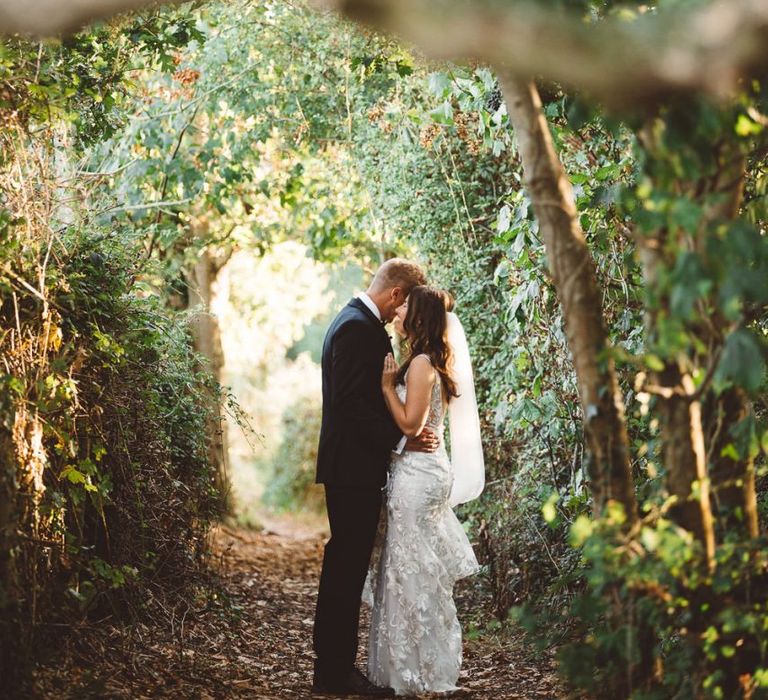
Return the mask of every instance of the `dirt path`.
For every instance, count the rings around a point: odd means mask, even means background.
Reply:
[[[267,523],[263,532],[221,527],[214,535],[214,551],[221,568],[217,595],[197,600],[183,599],[173,609],[156,600],[157,625],[138,624],[131,627],[110,627],[108,621],[73,635],[59,655],[40,668],[36,676],[35,698],[165,698],[205,700],[239,698],[260,699],[310,698],[312,621],[324,538],[318,530],[280,520]],[[501,640],[487,635],[465,640],[465,657],[459,692],[451,697],[503,700],[558,697],[549,658],[532,661],[521,640]],[[467,583],[456,592],[460,618],[467,621],[481,603]]]

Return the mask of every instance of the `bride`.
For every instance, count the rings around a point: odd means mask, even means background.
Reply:
[[[479,567],[469,541],[451,506],[477,497],[485,484],[479,425],[469,355],[461,323],[451,311],[452,298],[442,290],[417,285],[397,312],[395,327],[408,340],[409,354],[400,368],[391,355],[386,356],[381,383],[387,405],[399,428],[408,436],[416,436],[426,427],[438,436],[441,444],[435,453],[404,452],[393,457],[387,489],[386,533],[380,552],[371,569],[372,616],[369,643],[368,677],[375,685],[392,687],[398,695],[455,691],[462,659],[461,632],[453,599],[454,581],[476,572]],[[443,439],[445,409],[449,409],[453,460],[449,459]]]

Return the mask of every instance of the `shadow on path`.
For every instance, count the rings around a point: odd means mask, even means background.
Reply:
[[[325,536],[322,527],[281,518],[265,518],[262,532],[221,526],[213,535],[214,562],[217,566],[215,595],[200,593],[200,599],[181,598],[169,609],[167,602],[149,601],[158,612],[155,625],[143,623],[127,627],[112,625],[107,621],[73,633],[59,656],[37,670],[35,698],[107,698],[139,700],[146,698],[213,700],[235,698],[264,699],[309,698],[312,666],[311,638],[316,592]],[[549,658],[532,663],[520,639],[485,636],[465,641],[462,690],[449,697],[506,700],[559,697]],[[456,591],[460,619],[476,616],[479,603],[468,582]],[[367,613],[361,631],[360,668],[364,668],[365,640],[367,636]]]

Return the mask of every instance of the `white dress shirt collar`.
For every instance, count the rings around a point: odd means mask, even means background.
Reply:
[[[366,306],[375,316],[381,323],[382,317],[380,311],[375,303],[366,292],[362,292],[357,295],[358,299],[363,302]]]

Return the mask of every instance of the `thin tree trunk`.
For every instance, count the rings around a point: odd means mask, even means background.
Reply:
[[[689,532],[701,543],[708,568],[713,566],[715,543],[706,456],[701,400],[697,393],[692,376],[697,366],[697,357],[665,357],[663,369],[651,374],[650,385],[657,397],[657,407],[661,428],[661,450],[667,488],[675,500],[669,511],[670,518]],[[663,288],[667,280],[662,272],[675,263],[665,257],[667,239],[671,234],[666,228],[635,237],[647,289],[656,291],[659,300],[655,306],[646,310],[646,338],[652,343],[658,329],[659,313],[669,305],[668,292]],[[655,122],[650,122],[637,134],[650,158],[664,149],[658,142],[659,130]],[[675,252],[694,246],[705,235],[683,238],[674,248]],[[680,182],[678,188],[681,195],[685,195],[692,183]]]
[[[718,523],[721,532],[738,532],[742,538],[754,538],[759,534],[754,461],[748,450],[734,459],[732,452],[723,450],[734,440],[730,428],[751,414],[752,408],[746,393],[740,387],[732,387],[707,402],[712,407],[704,413],[705,438],[708,442],[707,449],[709,470]],[[744,181],[746,173],[746,160],[737,143],[729,143],[721,146],[720,169],[713,181],[711,190],[719,199],[705,210],[704,226],[708,228],[734,219],[738,216],[743,196]],[[722,346],[728,327],[727,321],[717,312],[711,324],[703,328],[710,347]],[[705,246],[699,245],[699,254],[706,255]]]
[[[720,532],[738,533],[741,539],[753,538],[759,536],[759,527],[756,496],[754,459],[748,454],[740,454],[737,459],[725,448],[734,441],[730,428],[751,414],[751,406],[746,394],[741,388],[732,387],[713,399],[714,406],[707,414],[706,422],[710,430],[708,451],[714,506]]]
[[[531,199],[545,246],[551,274],[561,303],[568,341],[573,358],[584,417],[585,432],[590,453],[589,470],[595,512],[601,513],[610,500],[622,504],[629,524],[636,520],[637,514],[623,401],[619,388],[602,311],[602,301],[593,263],[578,218],[571,186],[554,147],[536,86],[532,81],[525,81],[500,73],[500,81],[522,161],[525,185]]]
[[[658,376],[663,394],[659,397],[658,410],[661,426],[663,460],[666,470],[666,481],[669,492],[678,500],[670,509],[670,518],[689,531],[702,543],[707,561],[711,565],[714,553],[714,534],[710,500],[710,490],[707,475],[701,405],[698,399],[692,398],[695,392],[693,381],[689,374],[682,372],[676,363],[669,363]],[[699,485],[694,491],[694,483]]]
[[[217,385],[221,385],[224,356],[219,325],[216,317],[211,311],[211,306],[215,296],[216,278],[223,263],[207,248],[203,248],[194,264],[187,273],[188,295],[189,308],[196,310],[191,317],[190,322],[194,348],[206,360],[206,368],[216,381]],[[208,434],[209,458],[215,469],[217,489],[221,497],[222,508],[226,514],[232,511],[228,450],[227,425],[221,409],[221,398],[216,395],[215,400],[217,409],[208,424],[207,430]],[[205,238],[207,231],[204,223],[197,222],[193,224],[193,238]]]
[[[707,475],[701,403],[697,397],[690,373],[686,368],[681,368],[677,360],[667,360],[662,371],[651,374],[650,386],[657,397],[657,410],[661,424],[662,458],[666,472],[665,480],[669,493],[677,499],[668,512],[671,519],[685,529],[690,531],[702,544],[708,566],[712,566],[715,542],[710,501],[710,489]],[[657,236],[636,236],[647,289],[656,289],[660,279],[662,240],[667,232],[659,231]],[[646,336],[652,340],[656,328],[657,312],[650,308],[646,314]],[[698,488],[694,492],[693,483],[698,483]]]

